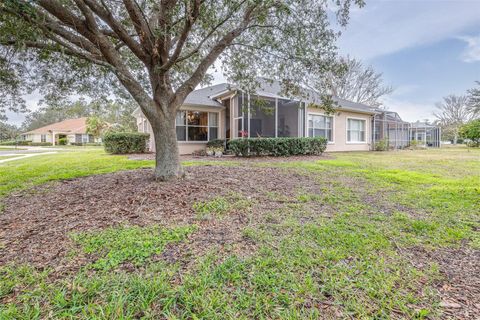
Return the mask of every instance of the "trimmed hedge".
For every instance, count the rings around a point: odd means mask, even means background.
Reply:
[[[27,146],[31,144],[33,142],[29,140],[9,140],[7,141],[2,141],[1,140],[0,145],[9,146],[17,146],[15,145],[22,146]]]
[[[215,148],[224,148],[224,146],[225,140],[221,139],[215,139],[207,142],[206,146],[208,147]]]
[[[323,153],[327,146],[327,139],[319,137],[315,138],[294,138],[287,137],[285,138],[247,138],[231,140],[228,145],[230,150],[237,156],[249,156],[253,155],[258,156],[264,156],[268,155],[273,156],[283,156],[306,155],[319,155]]]
[[[103,141],[106,152],[114,154],[140,153],[144,153],[146,149],[147,140],[149,139],[149,135],[144,133],[138,133],[134,132],[130,133],[126,132],[112,132],[104,134]]]

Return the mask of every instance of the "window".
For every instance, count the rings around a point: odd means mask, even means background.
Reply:
[[[147,133],[149,132],[148,127],[148,123],[146,119],[144,119],[143,122],[143,133]]]
[[[347,119],[348,123],[347,124],[347,142],[366,142],[366,133],[365,135],[366,120],[356,119]]]
[[[88,134],[82,134],[82,143],[87,143],[89,142],[89,138]]]
[[[176,117],[176,123],[177,141],[206,141],[218,138],[218,113],[214,113],[194,111],[178,111]]]
[[[46,136],[47,135],[43,134],[41,136],[41,142],[44,143],[46,142]]]
[[[308,137],[322,137],[326,138],[329,142],[333,142],[333,117],[321,115],[317,115],[309,114],[308,117]]]

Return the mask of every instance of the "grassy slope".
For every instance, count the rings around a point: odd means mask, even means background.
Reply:
[[[463,239],[467,246],[479,246],[478,223],[480,179],[480,151],[446,149],[409,152],[336,154],[336,159],[316,162],[278,163],[267,165],[284,167],[318,178],[319,194],[308,194],[299,189],[297,199],[282,199],[285,208],[269,213],[262,224],[250,225],[243,234],[256,243],[259,250],[250,257],[220,256],[216,251],[205,257],[197,257],[194,267],[178,278],[179,266],[145,262],[144,267],[134,272],[85,270],[70,278],[54,283],[46,281],[46,272],[27,267],[6,267],[0,270],[0,297],[15,290],[21,294],[16,301],[0,306],[1,318],[36,318],[42,316],[108,319],[127,318],[196,318],[219,319],[284,318],[288,319],[330,317],[379,318],[422,318],[426,316],[439,317],[441,312],[435,292],[430,285],[439,275],[435,263],[423,269],[415,268],[401,252],[413,246],[437,250],[443,246],[458,246]],[[119,256],[128,261],[143,261],[152,243],[152,229],[138,230],[111,229],[99,233],[81,236],[75,239],[92,239],[97,246],[117,232],[119,246],[114,242],[108,247],[121,248],[98,255],[102,263],[117,262]],[[110,171],[135,166],[121,158],[113,158],[97,153],[89,165],[65,155],[72,162],[68,169],[57,171],[46,161],[36,169],[44,175],[24,178],[11,167],[7,174],[16,176],[13,187],[20,186],[22,182],[39,183],[49,180]],[[214,202],[194,205],[200,215],[228,211],[228,202],[216,198]],[[335,214],[326,218],[313,209],[316,204],[328,204]],[[160,245],[172,240],[159,236]]]

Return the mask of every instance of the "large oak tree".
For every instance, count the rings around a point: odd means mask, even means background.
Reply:
[[[1,0],[0,5],[0,88],[4,95],[1,102],[4,107],[18,107],[25,90],[38,90],[48,97],[60,97],[70,94],[94,95],[111,94],[124,90],[136,101],[152,126],[156,145],[156,178],[167,179],[182,175],[176,140],[175,121],[176,112],[190,92],[201,83],[209,80],[207,71],[217,61],[227,79],[246,89],[252,89],[258,76],[282,81],[285,93],[298,94],[301,87],[309,87],[308,79],[321,77],[330,72],[335,61],[335,40],[338,35],[331,21],[345,27],[351,5],[363,6],[363,0],[57,0]]]

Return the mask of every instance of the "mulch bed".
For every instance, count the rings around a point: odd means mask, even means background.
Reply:
[[[107,174],[57,182],[10,195],[4,201],[5,209],[1,216],[2,222],[0,226],[0,243],[4,247],[0,252],[0,266],[12,262],[31,264],[39,268],[52,267],[59,273],[75,270],[89,261],[79,261],[82,257],[65,259],[73,246],[69,236],[72,233],[103,229],[122,224],[146,226],[154,224],[174,226],[196,223],[200,229],[191,236],[188,250],[192,253],[197,254],[214,249],[222,250],[226,247],[239,253],[253,251],[252,244],[242,236],[242,230],[251,221],[252,217],[259,219],[263,217],[262,211],[273,209],[282,205],[264,195],[269,190],[293,198],[297,190],[307,184],[312,185],[305,176],[275,168],[252,168],[212,166],[186,167],[186,179],[169,182],[154,182],[151,168]],[[234,212],[221,219],[198,220],[192,206],[196,202],[227,194],[232,191],[244,195],[256,203],[253,213]],[[166,251],[167,260],[174,259],[176,255]]]
[[[414,266],[421,269],[428,268],[427,263],[436,262],[439,267],[441,278],[433,284],[438,291],[440,296],[440,305],[443,310],[442,319],[480,319],[480,250],[471,249],[463,245],[459,248],[446,248],[434,250],[434,251],[419,247],[411,248],[408,253],[410,260]]]

